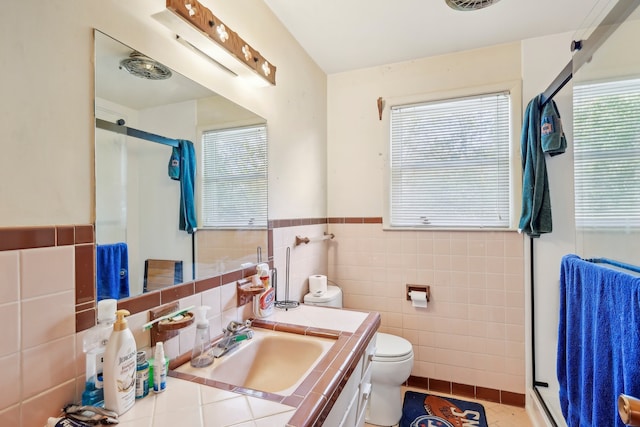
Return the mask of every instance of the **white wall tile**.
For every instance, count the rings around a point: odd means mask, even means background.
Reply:
[[[67,291],[74,291],[75,287],[75,246],[63,246],[61,247],[54,247],[33,249],[20,251],[20,256],[21,262],[20,266],[21,282],[21,296],[23,299],[41,296]]]
[[[18,352],[20,349],[20,329],[21,323],[19,310],[21,305],[17,302],[13,302],[0,305],[0,318],[5,320],[2,333],[3,337],[0,341],[0,358],[9,354]]]
[[[513,232],[381,232],[380,225],[368,224],[366,228],[359,224],[330,224],[330,231],[340,232],[337,242],[338,248],[330,249],[329,268],[343,285],[345,307],[381,312],[381,331],[406,337],[414,344],[415,358],[413,375],[500,389],[509,385],[509,391],[524,392],[524,349],[524,312],[524,269],[522,265],[523,237]],[[421,283],[431,285],[432,298],[426,310],[417,310],[404,297],[406,283]],[[371,237],[381,233],[385,243],[385,255],[375,269],[371,268],[371,261],[380,249]],[[484,369],[489,369],[492,375],[485,375]],[[504,371],[508,359],[509,371]]]
[[[76,346],[75,334],[66,337],[24,350],[22,353],[22,400],[27,399],[47,390],[51,389],[65,382],[75,379],[76,371]]]
[[[0,286],[0,304],[11,302],[15,302],[19,300],[20,294],[19,267],[19,251],[4,251],[0,253],[0,282],[3,286]]]
[[[54,340],[75,334],[75,295],[73,291],[64,292],[25,300],[23,300],[21,308],[21,320],[22,328],[21,332],[22,348],[26,349],[41,345]]]
[[[21,370],[20,361],[20,352],[14,353],[0,357],[0,378],[2,378],[3,386],[0,391],[0,412],[15,404],[19,403],[21,399],[20,374]]]

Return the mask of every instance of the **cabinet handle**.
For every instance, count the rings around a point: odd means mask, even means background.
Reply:
[[[372,387],[370,383],[364,383],[362,387],[362,394],[363,398],[365,401],[368,400],[369,397],[371,392],[371,387]]]
[[[373,359],[375,355],[377,348],[375,347],[373,347],[368,355],[368,360],[370,363]]]

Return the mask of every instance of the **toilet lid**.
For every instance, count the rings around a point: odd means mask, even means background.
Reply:
[[[378,361],[385,360],[387,361],[400,359],[403,360],[409,358],[413,353],[413,349],[411,343],[404,338],[384,333],[377,333],[376,344],[376,352],[373,359]]]
[[[331,285],[327,285],[327,291],[323,294],[319,296],[314,295],[310,293],[306,294],[303,300],[308,303],[325,303],[331,301],[337,297],[341,291],[339,287]]]

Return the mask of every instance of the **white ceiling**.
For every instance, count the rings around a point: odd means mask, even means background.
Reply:
[[[369,67],[511,42],[547,35],[568,32],[582,34],[578,28],[600,22],[603,15],[618,0],[502,0],[487,8],[475,11],[456,11],[448,7],[443,0],[265,0],[265,2],[318,65],[328,74]]]

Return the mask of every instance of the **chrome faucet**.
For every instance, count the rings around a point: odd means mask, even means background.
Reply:
[[[212,351],[213,356],[217,358],[221,357],[239,346],[241,341],[253,338],[253,331],[250,330],[251,322],[249,319],[244,322],[232,321],[222,330],[224,335],[215,345]]]

